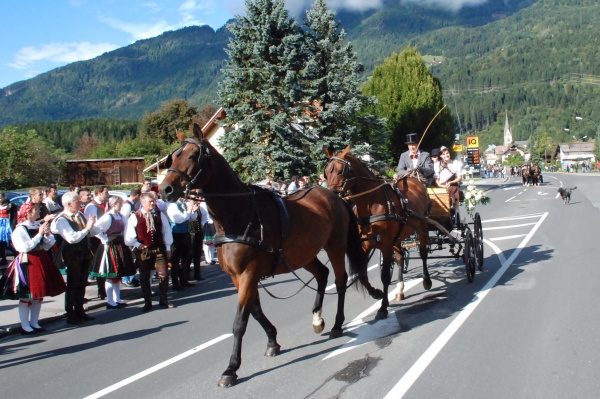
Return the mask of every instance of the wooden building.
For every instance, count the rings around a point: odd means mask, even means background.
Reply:
[[[145,159],[141,157],[133,158],[94,159],[82,160],[68,160],[66,170],[66,184],[71,184],[83,186],[104,185],[115,185],[135,183],[142,183],[144,178],[143,171],[145,167]]]

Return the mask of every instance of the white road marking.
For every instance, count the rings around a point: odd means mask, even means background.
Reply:
[[[417,361],[389,392],[384,399],[397,399],[402,398],[446,344],[473,312],[508,269],[547,217],[548,213],[544,213],[536,225],[522,241],[508,259],[504,262],[500,268],[482,289],[476,294],[472,300],[454,319],[436,340],[431,345]]]
[[[527,235],[525,234],[521,234],[519,235],[513,235],[509,236],[497,237],[489,239],[491,241],[499,241],[512,239],[524,237]]]
[[[343,328],[348,332],[361,328],[360,333],[321,360],[326,360],[378,339],[398,331],[398,325],[397,318],[388,316],[387,319],[378,321],[373,324],[366,324],[363,319],[378,310],[381,306],[381,299],[372,305],[356,317]],[[422,278],[417,278],[405,282],[405,292],[422,282]],[[398,290],[397,286],[396,288],[388,293],[388,300],[391,302],[394,298]],[[396,311],[389,311],[390,315]]]
[[[84,398],[85,399],[93,399],[102,397],[129,384],[136,381],[177,362],[217,343],[234,335],[230,333],[228,334],[224,334],[214,339],[189,350],[183,353],[145,370],[134,375],[95,393]]]
[[[488,227],[481,229],[484,231],[499,230],[506,229],[510,229],[515,228],[529,226],[537,224],[535,223],[528,223],[524,224],[512,225],[502,226],[492,227]]]
[[[368,266],[367,272],[370,271],[375,268],[379,267],[379,266],[378,262],[377,264],[373,265],[369,267]],[[335,288],[336,288],[335,283],[331,285],[326,287],[326,291],[329,291]],[[353,276],[349,276],[349,281],[353,279],[354,278],[354,274]]]

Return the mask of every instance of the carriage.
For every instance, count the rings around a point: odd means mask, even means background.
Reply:
[[[483,230],[479,213],[473,214],[473,221],[469,223],[460,216],[459,208],[451,209],[450,197],[445,188],[426,188],[424,184],[407,174],[399,177],[398,181],[393,184],[387,180],[377,176],[358,159],[350,154],[350,145],[342,151],[335,153],[325,150],[325,154],[329,160],[325,170],[328,187],[336,191],[347,200],[353,200],[365,251],[372,254],[375,248],[380,250],[381,279],[384,287],[384,300],[376,317],[382,318],[387,316],[387,292],[396,265],[402,265],[398,268],[398,292],[395,300],[402,300],[404,296],[403,276],[407,269],[412,252],[418,249],[423,267],[423,286],[427,291],[432,285],[427,266],[427,259],[462,259],[465,265],[467,281],[473,282],[476,269],[483,270]],[[448,249],[449,254],[430,255]]]
[[[483,241],[483,231],[481,217],[478,212],[474,213],[471,223],[466,218],[462,218],[458,208],[452,209],[448,192],[443,188],[428,188],[427,191],[431,205],[429,217],[428,242],[428,259],[462,259],[465,266],[465,273],[468,281],[473,283],[476,269],[483,271],[484,256]],[[404,271],[408,272],[408,264],[411,257],[410,252],[415,250],[417,243],[417,238],[413,236],[399,243],[395,250],[404,252]],[[449,254],[430,255],[448,250]]]

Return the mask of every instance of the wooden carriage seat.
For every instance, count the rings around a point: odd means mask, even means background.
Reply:
[[[426,189],[428,194],[431,202],[431,210],[430,215],[435,218],[438,217],[450,217],[451,211],[450,213],[451,205],[450,196],[445,188],[431,187]]]

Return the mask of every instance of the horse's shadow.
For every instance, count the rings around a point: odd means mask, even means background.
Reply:
[[[485,286],[497,269],[486,268],[476,274],[475,283],[466,283],[463,260],[453,260],[440,265],[451,269],[445,270],[431,270],[430,275],[439,284],[429,291],[425,291],[415,288],[413,293],[406,295],[402,302],[390,302],[388,319],[375,320],[373,315],[364,318],[367,319],[354,327],[346,325],[342,338],[343,342],[338,346],[320,350],[292,359],[288,362],[239,378],[238,384],[290,365],[314,358],[330,354],[339,349],[357,347],[374,341],[380,348],[389,345],[396,337],[422,326],[438,320],[447,319],[463,310],[467,304],[471,302],[479,290]],[[524,270],[530,265],[537,265],[552,258],[553,250],[541,249],[541,246],[535,245],[523,249],[516,260],[497,283],[495,287],[511,285]],[[326,338],[283,350],[281,354],[290,354],[299,349],[318,346],[330,341]],[[497,256],[493,254],[486,257],[484,264],[489,263]],[[507,260],[514,250],[510,250],[502,254]],[[323,333],[322,337],[326,337],[327,333]]]

